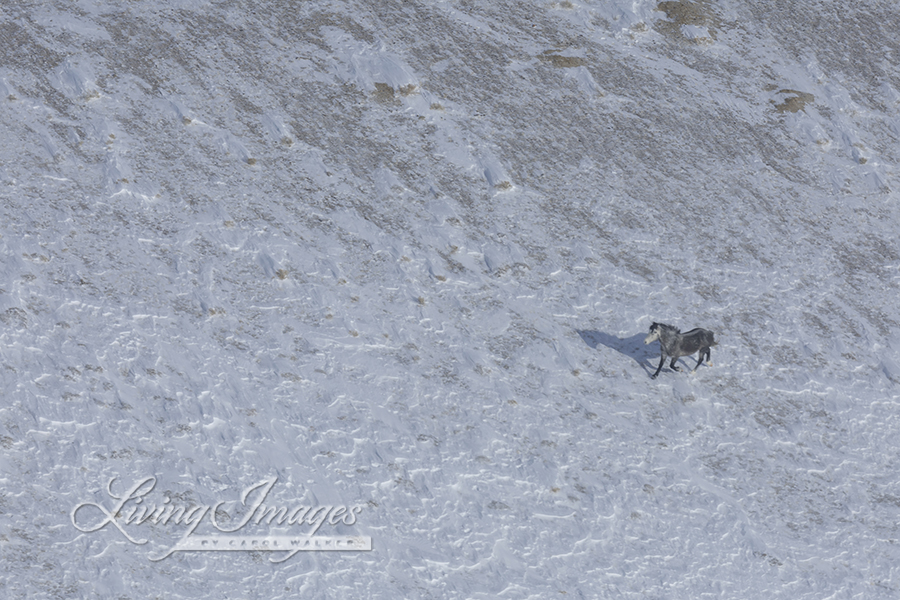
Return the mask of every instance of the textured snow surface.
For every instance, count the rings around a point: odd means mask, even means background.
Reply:
[[[900,593],[900,18],[894,2],[876,0],[542,1],[20,0],[0,7],[0,598],[764,598],[768,599],[897,598]],[[145,523],[115,527],[79,531],[96,522],[128,487],[153,476],[156,489],[125,506],[119,520],[143,506],[218,506],[219,525],[240,523],[242,493],[275,477],[266,505],[357,507],[356,523],[325,523],[316,534],[372,538],[368,552],[302,552],[279,564],[275,552],[184,552],[153,562],[185,534],[185,523]],[[642,341],[652,321],[716,332],[711,368],[689,357],[651,381],[660,346]],[[250,525],[238,533],[303,535],[310,527]],[[207,519],[196,533],[216,533]]]

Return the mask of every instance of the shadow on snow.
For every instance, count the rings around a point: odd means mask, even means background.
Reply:
[[[645,333],[641,333],[625,338],[619,338],[606,333],[595,331],[577,330],[583,341],[594,350],[601,344],[634,359],[649,375],[656,369],[652,362],[659,359],[659,344],[644,345]]]

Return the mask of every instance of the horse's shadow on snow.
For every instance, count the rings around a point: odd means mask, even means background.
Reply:
[[[658,344],[644,345],[645,333],[636,334],[627,338],[619,338],[603,332],[578,330],[578,334],[588,346],[595,350],[600,345],[608,347],[632,358],[649,374],[654,370],[652,360],[659,357]]]

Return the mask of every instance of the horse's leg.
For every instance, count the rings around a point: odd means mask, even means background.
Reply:
[[[712,366],[711,357],[711,351],[709,347],[707,347],[706,350],[706,358],[707,364],[708,366]]]
[[[661,356],[660,361],[658,367],[656,371],[651,377],[651,379],[655,379],[658,375],[665,361],[666,357],[664,353]]]
[[[692,373],[696,372],[696,371],[702,363],[705,353],[709,351],[706,349],[701,349],[699,353],[698,361],[697,364],[693,370]]]
[[[676,365],[676,363],[678,359],[678,357],[677,356],[672,358],[672,360],[670,364],[670,368],[675,371],[680,371],[680,370]]]

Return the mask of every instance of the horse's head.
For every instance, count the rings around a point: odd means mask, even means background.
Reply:
[[[660,335],[660,324],[655,322],[650,326],[648,335],[645,338],[644,343],[649,344],[659,339]]]

